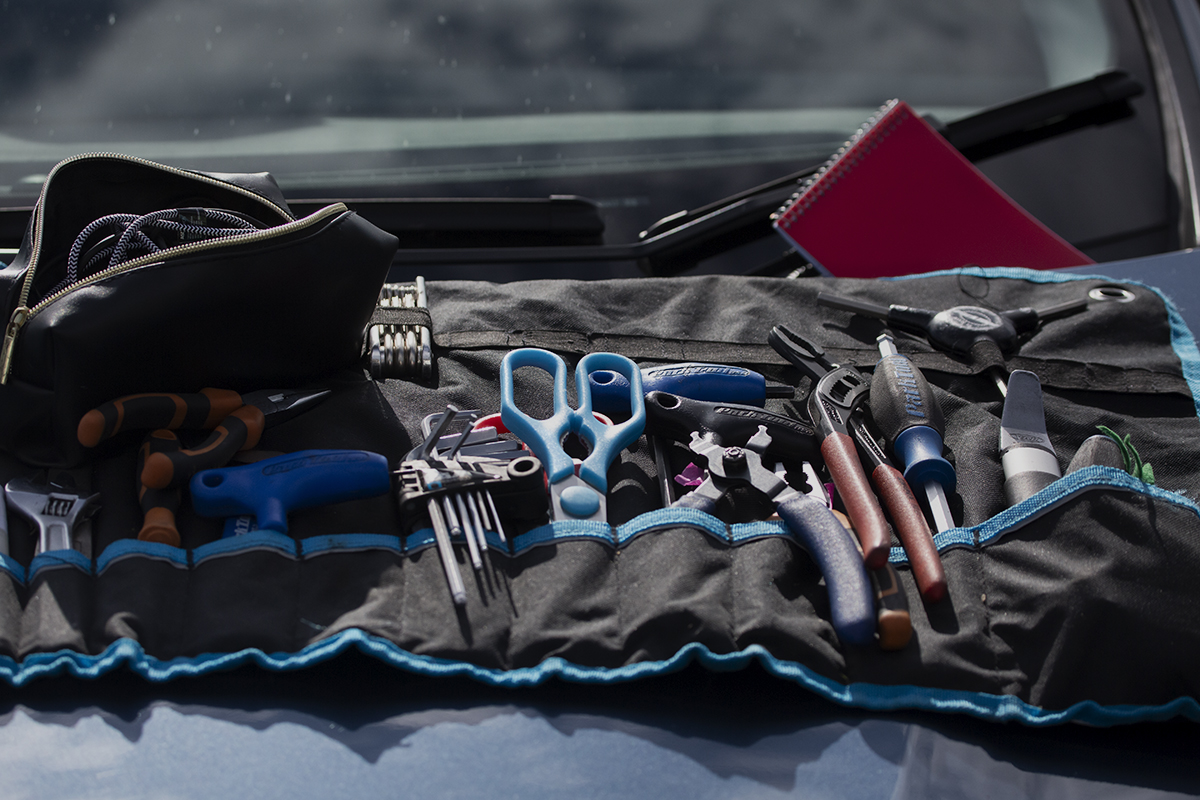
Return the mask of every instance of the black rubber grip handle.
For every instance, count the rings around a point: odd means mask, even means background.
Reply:
[[[165,488],[171,486],[182,486],[196,473],[203,470],[224,466],[240,450],[256,446],[265,426],[265,417],[261,410],[253,406],[242,406],[224,419],[207,440],[195,449],[164,453],[154,453],[149,456],[141,473],[141,482],[149,488]]]
[[[770,412],[754,406],[696,400],[661,391],[650,391],[645,396],[646,420],[646,435],[660,436],[685,444],[691,442],[691,432],[713,433],[723,445],[741,445],[758,432],[759,426],[765,426],[772,440],[766,451],[781,460],[816,461],[818,442],[814,429],[809,423]]]
[[[794,535],[800,539],[817,564],[824,577],[830,600],[832,625],[840,640],[846,644],[862,645],[873,641],[876,628],[872,587],[859,550],[850,534],[827,507],[806,495],[797,494],[777,506],[777,512]]]
[[[872,419],[878,432],[891,444],[907,428],[915,426],[926,426],[932,428],[941,437],[944,433],[945,425],[942,411],[929,384],[921,371],[915,367],[909,359],[902,355],[888,355],[879,360],[872,375],[869,402]]]
[[[142,430],[147,429],[213,428],[226,416],[244,404],[238,392],[216,389],[205,389],[198,393],[185,394],[151,393],[126,396],[106,403],[86,413],[81,419],[77,429],[77,439],[86,447],[92,447],[126,429]]]

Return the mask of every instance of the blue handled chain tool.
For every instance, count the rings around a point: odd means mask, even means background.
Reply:
[[[509,352],[501,363],[501,418],[507,429],[522,439],[544,465],[549,480],[553,519],[559,520],[584,520],[607,521],[607,470],[617,455],[641,436],[645,425],[645,407],[640,370],[630,359],[612,353],[592,353],[583,357],[575,369],[579,408],[573,408],[569,405],[566,381],[567,366],[561,357],[548,351],[532,348],[523,348]],[[589,373],[602,370],[613,370],[629,381],[631,416],[618,425],[607,425],[593,415]],[[522,367],[538,367],[553,377],[553,415],[543,420],[531,418],[516,406],[513,372]],[[584,440],[591,450],[575,472],[574,459],[563,450],[563,438],[572,433]]]

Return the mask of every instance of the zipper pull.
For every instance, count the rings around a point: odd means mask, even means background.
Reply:
[[[0,385],[6,384],[10,375],[17,334],[26,322],[31,313],[29,308],[25,306],[19,306],[13,313],[5,332],[3,347],[0,351]]]

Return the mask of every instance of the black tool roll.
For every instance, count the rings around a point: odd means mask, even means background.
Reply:
[[[500,284],[429,281],[436,369],[430,382],[373,381],[356,369],[339,375],[326,402],[266,432],[259,446],[271,452],[350,447],[381,453],[395,466],[423,437],[420,420],[451,405],[488,414],[499,410],[499,361],[514,347],[548,348],[572,363],[588,352],[615,352],[646,366],[689,360],[743,365],[799,389],[794,400],[768,400],[772,411],[803,417],[807,382],[766,343],[770,327],[783,323],[822,345],[831,360],[870,372],[880,357],[875,341],[883,322],[816,304],[822,290],[875,303],[925,307],[1046,308],[1095,294],[1085,311],[1049,321],[1024,338],[1005,366],[1035,372],[1042,382],[1047,430],[1063,466],[1100,425],[1122,436],[1153,469],[1154,485],[1110,466],[1075,471],[1022,505],[1006,509],[997,443],[1003,398],[983,365],[937,351],[921,337],[897,334],[897,347],[924,371],[945,414],[947,447],[959,475],[949,504],[958,527],[935,536],[947,576],[948,597],[923,604],[901,549],[891,551],[912,615],[913,639],[899,651],[843,646],[830,626],[828,592],[813,561],[761,503],[735,497],[715,516],[663,508],[646,439],[625,451],[609,473],[608,523],[547,522],[544,511],[506,518],[507,544],[494,543],[479,574],[456,545],[468,603],[455,607],[425,519],[400,514],[392,494],[296,512],[286,535],[258,532],[222,540],[222,522],[195,516],[186,499],[178,517],[182,548],[133,540],[141,523],[133,478],[139,434],[115,439],[104,455],[70,475],[102,496],[92,522],[93,558],[51,552],[33,561],[29,526],[10,513],[11,552],[0,578],[0,668],[11,683],[66,669],[84,676],[126,667],[157,681],[253,660],[271,669],[297,668],[355,646],[401,668],[428,674],[467,674],[494,684],[520,686],[556,677],[601,684],[672,670],[694,658],[716,669],[735,669],[753,660],[838,702],[874,708],[930,708],[1038,723],[1077,720],[1101,723],[1200,714],[1200,623],[1195,575],[1200,573],[1200,424],[1192,391],[1200,366],[1193,340],[1168,302],[1148,287],[1014,270],[968,271],[892,281],[783,280],[726,277]],[[668,453],[672,472],[681,472],[695,455],[675,444]],[[9,457],[4,478],[40,473]],[[550,411],[549,382],[527,401]]]

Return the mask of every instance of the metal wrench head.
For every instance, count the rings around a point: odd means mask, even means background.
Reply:
[[[749,485],[773,500],[790,488],[786,482],[762,464],[762,455],[770,445],[771,439],[764,426],[760,426],[758,432],[742,447],[727,447],[715,442],[712,438],[693,433],[690,449],[706,460],[708,475],[706,481],[711,481],[720,494],[737,485]]]
[[[57,486],[37,484],[25,478],[13,478],[5,487],[5,493],[9,506],[38,526],[39,538],[35,554],[55,550],[72,549],[72,536],[77,525],[94,513],[98,507],[99,494],[93,494],[86,497]]]

